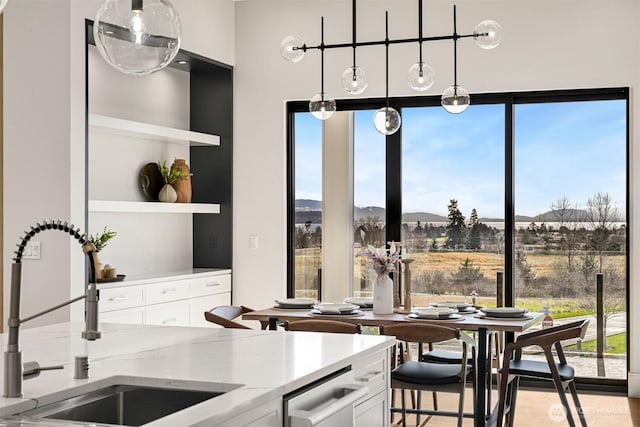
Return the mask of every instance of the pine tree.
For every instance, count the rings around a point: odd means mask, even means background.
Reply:
[[[448,248],[455,249],[460,249],[465,248],[466,229],[467,230],[465,218],[458,208],[458,203],[456,199],[451,199],[448,208],[447,240],[446,245]]]
[[[481,249],[481,224],[478,219],[477,209],[473,208],[470,216],[469,223],[470,230],[469,233],[469,248],[476,250]]]

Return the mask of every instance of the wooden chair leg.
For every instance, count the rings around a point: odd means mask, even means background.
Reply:
[[[405,391],[403,388],[401,391],[401,399],[402,413],[401,411],[402,419],[402,426],[405,427],[406,427],[406,408],[405,395]]]
[[[575,384],[573,381],[569,383],[569,388],[572,395],[573,399],[582,427],[588,427],[586,419],[584,415],[583,409],[578,396]]]
[[[516,376],[511,383],[510,401],[510,405],[508,417],[508,427],[514,427],[515,413],[517,401],[517,394],[519,386],[520,377]]]
[[[565,409],[565,414],[570,427],[576,427],[576,426],[566,395],[563,384],[561,383],[556,383],[554,381],[561,403]]]

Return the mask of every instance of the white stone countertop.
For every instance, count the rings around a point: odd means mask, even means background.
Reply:
[[[215,398],[148,424],[155,427],[211,425],[228,420],[243,412],[268,402],[350,364],[354,356],[361,353],[373,353],[389,347],[395,342],[392,337],[365,335],[325,334],[310,332],[293,332],[108,324],[101,324],[102,339],[89,343],[80,337],[84,324],[79,322],[57,324],[20,331],[20,347],[23,353],[23,362],[36,361],[42,366],[64,364],[64,370],[43,371],[40,376],[23,382],[23,398],[0,398],[0,417],[22,412],[70,396],[69,388],[84,386],[88,390],[98,387],[103,380],[117,376],[135,376],[159,379],[161,385],[194,381],[217,384],[232,390]],[[74,358],[79,355],[89,355],[89,380],[74,380]],[[7,334],[2,334],[2,347],[6,348]]]

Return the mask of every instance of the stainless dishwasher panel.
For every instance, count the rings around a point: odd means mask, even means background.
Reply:
[[[354,376],[353,371],[348,371],[328,379],[298,393],[293,393],[292,397],[285,397],[284,402],[285,427],[348,427],[354,425],[354,403],[365,397],[369,392],[368,386],[354,383]]]

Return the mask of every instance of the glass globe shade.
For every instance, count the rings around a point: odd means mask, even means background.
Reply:
[[[447,112],[454,114],[462,113],[469,106],[470,102],[470,96],[467,90],[462,87],[458,85],[452,85],[444,91],[441,97],[441,104]]]
[[[358,66],[348,68],[344,71],[341,78],[341,82],[343,87],[347,93],[355,95],[360,94],[364,92],[368,86],[368,80],[367,82],[365,71]]]
[[[100,54],[109,64],[123,73],[137,75],[145,75],[160,70],[170,63],[179,51],[181,40],[181,23],[177,12],[168,0],[143,0],[141,10],[132,10],[132,0],[106,0],[98,11],[93,27],[95,43]]]
[[[435,74],[431,66],[423,62],[417,62],[409,68],[408,77],[408,86],[417,91],[425,91],[429,89],[434,84],[435,78]]]
[[[391,107],[382,107],[375,112],[373,117],[374,125],[377,131],[384,135],[389,135],[393,134],[398,131],[401,125],[401,117],[398,111]]]
[[[318,93],[312,97],[309,103],[309,110],[312,115],[316,118],[320,120],[327,120],[335,113],[336,109],[336,103],[334,99],[325,93]]]
[[[501,26],[497,22],[490,20],[485,20],[478,24],[474,30],[474,39],[477,45],[482,48],[488,50],[496,47],[501,43],[502,35]]]
[[[295,35],[289,35],[282,40],[280,49],[280,53],[283,58],[289,62],[296,63],[300,61],[304,58],[305,52],[302,47],[305,43],[299,36]]]

